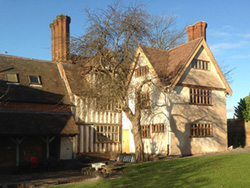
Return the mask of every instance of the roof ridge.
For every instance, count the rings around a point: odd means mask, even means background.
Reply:
[[[169,49],[169,51],[173,50],[184,45],[189,44],[192,42],[196,41],[201,40],[204,38],[202,37],[196,39],[195,40],[189,41],[185,43],[179,45],[173,48]]]
[[[18,59],[22,59],[33,60],[41,62],[43,62],[54,63],[51,61],[38,59],[32,58],[23,57],[19,56],[12,55],[0,54],[0,58],[1,56],[4,57],[10,57]]]
[[[202,37],[196,39],[195,40],[189,41],[185,43],[183,43],[177,46],[167,50],[162,49],[150,46],[139,44],[139,46],[144,46],[148,48],[152,48],[158,50],[168,52],[166,51],[171,51],[182,46],[190,43],[196,41],[201,40],[204,38]]]

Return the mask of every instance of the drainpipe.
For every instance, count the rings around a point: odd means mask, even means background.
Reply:
[[[170,103],[169,101],[170,99],[169,92],[170,94],[170,89],[169,89],[171,85],[168,85],[164,88],[167,95],[167,114],[168,112],[167,117],[168,121],[167,130],[167,155],[171,154],[170,153],[170,136],[171,138],[170,129],[170,111],[169,107]]]
[[[167,155],[169,155],[170,151],[170,135],[171,137],[170,130],[170,122],[167,127],[167,138],[168,136],[167,141]]]

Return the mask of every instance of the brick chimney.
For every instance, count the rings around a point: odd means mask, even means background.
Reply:
[[[70,47],[70,32],[69,25],[71,21],[70,17],[66,15],[60,14],[62,15],[58,15],[56,19],[50,24],[51,32],[52,52],[52,60],[53,62],[66,61],[69,59]]]
[[[207,23],[204,21],[200,21],[198,22],[193,25],[188,26],[186,29],[186,30],[188,34],[188,41],[191,41],[196,39],[202,37],[206,40],[206,31]]]

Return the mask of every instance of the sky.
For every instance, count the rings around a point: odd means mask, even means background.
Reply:
[[[206,21],[208,25],[207,30],[207,42],[218,64],[229,67],[228,69],[233,69],[231,76],[233,81],[230,84],[234,95],[227,97],[227,112],[228,118],[233,118],[234,108],[238,103],[240,99],[248,95],[250,91],[250,13],[249,9],[250,5],[250,0],[211,0],[207,1],[195,0],[142,0],[137,2],[144,4],[149,14],[158,15],[164,14],[169,15],[174,13],[177,17],[177,27],[182,28],[200,21]],[[45,60],[51,60],[51,33],[49,25],[55,19],[57,15],[65,14],[71,17],[70,32],[71,36],[78,37],[84,34],[84,26],[86,23],[86,16],[84,12],[85,7],[93,10],[100,8],[104,8],[113,1],[111,0],[56,0],[0,0],[0,54],[5,54]],[[135,1],[129,0],[123,0],[122,4],[126,5]]]

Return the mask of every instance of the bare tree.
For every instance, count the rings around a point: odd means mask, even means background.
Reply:
[[[135,143],[136,161],[145,161],[144,150],[141,133],[141,126],[142,110],[144,105],[141,99],[141,95],[142,89],[145,84],[153,83],[154,78],[146,78],[141,83],[134,85],[130,84],[134,70],[138,62],[138,56],[135,56],[135,51],[138,45],[139,44],[148,43],[149,39],[152,41],[149,34],[152,30],[150,17],[148,13],[144,10],[144,6],[135,4],[125,7],[116,2],[110,5],[105,9],[99,9],[93,12],[86,8],[86,13],[88,17],[88,21],[86,34],[79,38],[72,39],[72,43],[71,52],[75,53],[74,57],[77,65],[82,70],[81,73],[85,80],[85,91],[84,95],[96,101],[99,105],[103,106],[107,105],[112,100],[118,102],[117,109],[123,111],[131,122],[132,126],[132,131]],[[164,44],[166,48],[177,45],[178,37],[183,35],[176,35],[166,32],[173,41],[169,40]],[[135,104],[134,110],[129,104],[129,98],[133,97]],[[170,26],[174,21],[169,18]]]
[[[150,46],[157,48],[159,48],[165,50],[175,47],[185,42],[186,40],[185,36],[186,34],[186,26],[182,29],[177,29],[176,25],[177,17],[176,15],[172,14],[172,15],[151,16],[151,26],[149,42]]]
[[[224,76],[229,84],[231,84],[233,81],[233,72],[235,68],[229,67],[231,66],[227,64],[222,61],[223,62],[219,63],[220,68]]]

